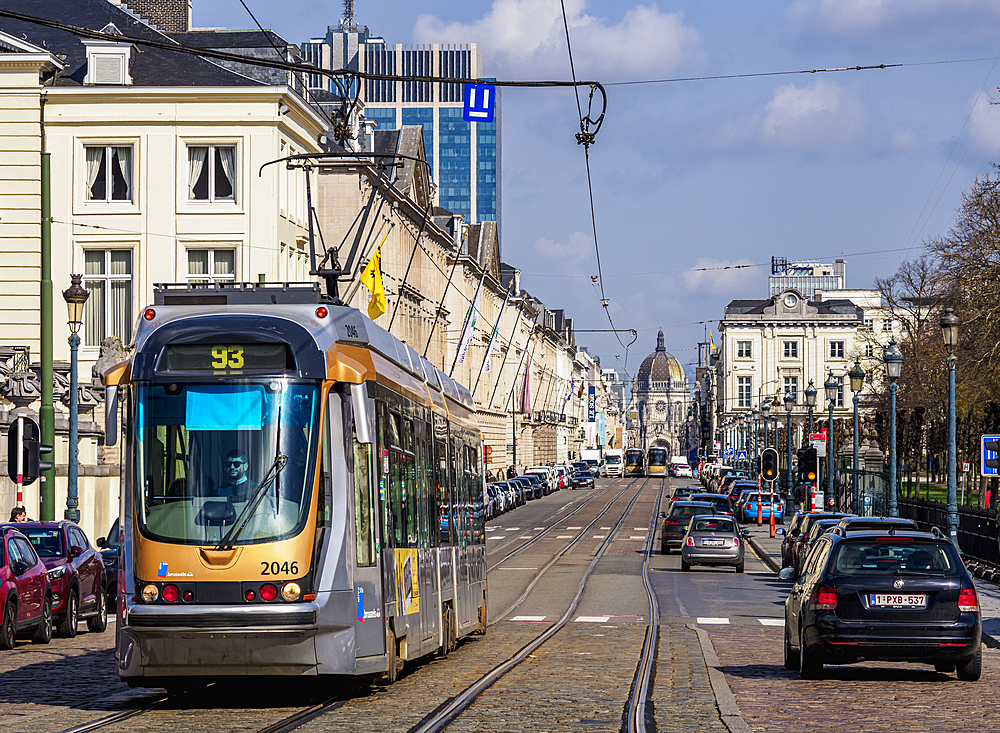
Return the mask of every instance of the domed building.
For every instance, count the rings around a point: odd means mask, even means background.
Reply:
[[[633,381],[632,400],[638,415],[638,447],[647,450],[651,447],[660,446],[668,448],[669,456],[684,455],[686,448],[682,443],[690,396],[689,386],[681,363],[665,349],[662,328],[658,333],[656,350],[644,359],[637,371]]]

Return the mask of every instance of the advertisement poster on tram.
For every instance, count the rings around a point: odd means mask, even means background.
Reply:
[[[395,551],[396,563],[397,597],[400,611],[404,615],[419,612],[420,608],[419,601],[418,566],[417,549],[397,549]]]

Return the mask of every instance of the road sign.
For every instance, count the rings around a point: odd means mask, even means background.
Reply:
[[[814,442],[819,441],[824,441],[825,443],[826,437],[826,432],[825,431],[818,433],[813,433],[809,435],[809,439]]]
[[[963,462],[962,467],[962,471],[963,473],[967,473],[971,470],[971,466],[969,462]]]
[[[747,451],[744,449],[740,449],[736,454],[736,461],[748,461],[748,456]]]
[[[496,90],[496,86],[485,84],[466,83],[464,89],[464,102],[463,117],[464,121],[489,123],[494,121]]]
[[[981,435],[981,475],[985,477],[988,476],[1000,476],[1000,467],[996,466],[989,466],[986,461],[995,462],[1000,458],[1000,453],[996,450],[991,450],[987,448],[987,443],[991,443],[996,441],[1000,441],[1000,435]]]
[[[733,448],[729,447],[727,447],[724,452],[723,454],[726,459],[728,459],[732,457],[734,453],[734,452]]]

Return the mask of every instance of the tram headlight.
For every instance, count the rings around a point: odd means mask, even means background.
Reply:
[[[147,603],[152,603],[158,600],[160,594],[158,588],[152,584],[148,584],[143,587],[141,594],[143,601]]]
[[[301,589],[298,583],[290,582],[284,585],[281,590],[281,595],[284,600],[289,602],[298,600],[301,595]]]

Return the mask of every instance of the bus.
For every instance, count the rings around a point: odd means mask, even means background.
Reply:
[[[123,467],[120,514],[123,538],[119,568],[117,655],[120,677],[132,687],[175,687],[196,678],[299,675],[334,675],[394,681],[405,661],[452,650],[460,637],[487,629],[487,597],[481,437],[471,393],[358,311],[322,294],[314,283],[271,285],[231,284],[202,286],[160,285],[139,319],[132,357],[107,371],[107,439],[114,443],[121,411]]]
[[[645,475],[644,464],[644,452],[638,448],[630,448],[625,450],[624,457],[624,466],[625,476],[638,477],[642,477]]]
[[[667,448],[663,447],[652,447],[648,449],[646,457],[646,475],[650,477],[663,477],[667,475]]]

